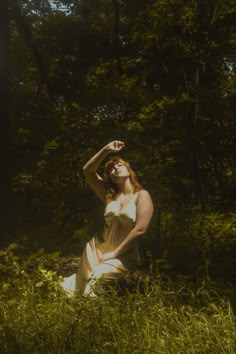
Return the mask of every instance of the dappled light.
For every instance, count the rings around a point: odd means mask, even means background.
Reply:
[[[0,0],[0,218],[0,353],[119,353],[233,353],[235,337],[236,229],[235,194],[235,42],[234,30],[235,2],[231,0],[182,1],[178,0],[93,0]]]

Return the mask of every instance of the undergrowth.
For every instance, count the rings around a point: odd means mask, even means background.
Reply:
[[[60,285],[60,280],[56,271],[42,268],[42,261],[37,263],[34,258],[34,266],[23,266],[19,259],[14,259],[14,255],[8,251],[1,253],[2,261],[1,276],[2,280],[0,286],[0,353],[34,354],[39,353],[49,354],[92,353],[130,353],[134,354],[151,353],[215,353],[234,353],[234,346],[236,335],[235,330],[234,315],[229,301],[225,297],[220,295],[218,284],[208,280],[199,280],[197,284],[183,279],[173,282],[168,278],[143,275],[141,282],[134,282],[132,290],[123,289],[121,293],[111,287],[101,289],[96,298],[75,297],[71,298],[66,295]]]

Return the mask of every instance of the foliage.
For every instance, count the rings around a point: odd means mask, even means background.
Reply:
[[[161,233],[163,236],[161,247],[163,253],[176,272],[180,272],[198,274],[198,272],[205,272],[209,276],[213,276],[214,278],[231,279],[235,278],[235,272],[236,220],[235,214],[210,213],[204,216],[197,209],[183,213],[180,209],[178,213],[167,213],[162,215],[161,226]]]
[[[234,317],[232,309],[222,286],[212,282],[201,279],[197,285],[183,278],[174,283],[168,278],[160,277],[155,279],[143,274],[143,286],[141,292],[137,286],[137,281],[133,292],[126,291],[123,295],[118,295],[112,288],[100,291],[98,298],[68,298],[60,286],[58,276],[43,264],[44,268],[31,272],[25,269],[20,259],[15,259],[13,253],[14,245],[10,245],[7,250],[1,251],[1,255],[5,260],[5,264],[10,272],[7,282],[1,280],[0,311],[0,345],[1,353],[14,353],[17,349],[17,353],[72,353],[76,352],[87,353],[108,353],[112,352],[123,353],[129,352],[138,353],[147,350],[154,353],[174,353],[178,351],[188,351],[194,353],[201,353],[206,351],[218,353],[233,353],[235,336]],[[40,259],[40,254],[28,260],[28,267],[35,268],[35,259]],[[51,259],[59,258],[55,254]],[[6,270],[1,269],[1,273]]]
[[[221,278],[231,281],[235,278],[234,266],[235,238],[235,173],[234,156],[235,134],[235,70],[234,2],[230,0],[185,1],[181,0],[97,1],[53,0],[9,0],[2,3],[0,52],[4,53],[0,68],[2,100],[0,106],[1,124],[0,135],[2,160],[0,210],[8,229],[1,229],[2,243],[8,246],[0,251],[0,352],[5,353],[74,353],[119,353],[148,351],[152,353],[203,352],[232,353],[235,336],[232,310],[225,296],[221,296],[224,286],[213,283],[212,279]],[[86,298],[68,299],[59,285],[59,274],[73,271],[69,268],[63,273],[61,269],[70,262],[60,254],[73,254],[72,259],[80,254],[86,240],[102,230],[102,206],[85,184],[82,173],[82,166],[100,147],[115,139],[124,140],[127,148],[123,157],[130,161],[144,187],[150,191],[155,207],[155,214],[146,237],[142,240],[143,254],[154,279],[149,280],[144,276],[142,291],[128,292],[120,296],[111,290],[95,299]],[[176,275],[176,284],[164,278],[164,274]],[[19,235],[28,235],[27,248]],[[42,247],[53,251],[48,254]]]
[[[102,206],[85,184],[81,167],[101,146],[114,139],[124,140],[127,148],[123,157],[130,161],[144,187],[150,191],[155,207],[155,216],[144,241],[151,252],[151,258],[159,257],[159,264],[181,271],[196,272],[202,265],[211,272],[233,277],[234,234],[232,228],[234,208],[235,172],[234,158],[235,128],[234,114],[235,110],[235,80],[234,59],[235,45],[233,13],[235,6],[232,0],[216,1],[149,0],[132,2],[123,0],[113,2],[104,0],[88,1],[61,0],[55,1],[9,1],[10,14],[3,17],[9,33],[5,39],[4,54],[7,48],[9,59],[5,64],[8,74],[4,87],[8,87],[6,106],[0,105],[3,110],[3,121],[11,125],[11,132],[2,130],[1,141],[10,141],[11,160],[6,152],[5,159],[11,166],[2,172],[2,186],[11,186],[11,194],[0,200],[5,211],[6,201],[12,204],[8,226],[9,232],[2,231],[3,241],[16,240],[19,234],[26,234],[40,247],[52,250],[59,249],[65,253],[80,253],[86,240],[102,230]]]

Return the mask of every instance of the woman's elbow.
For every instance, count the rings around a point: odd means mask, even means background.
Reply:
[[[147,228],[141,226],[139,227],[135,227],[134,230],[137,236],[143,236],[141,235],[145,234]]]

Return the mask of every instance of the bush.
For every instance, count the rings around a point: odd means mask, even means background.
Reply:
[[[176,214],[166,213],[162,215],[161,228],[163,254],[167,254],[168,262],[172,264],[173,270],[177,273],[195,273],[202,267],[212,276],[232,281],[235,277],[236,226],[236,215],[232,213],[230,214],[210,213],[205,216],[194,210],[191,214],[180,213]]]

